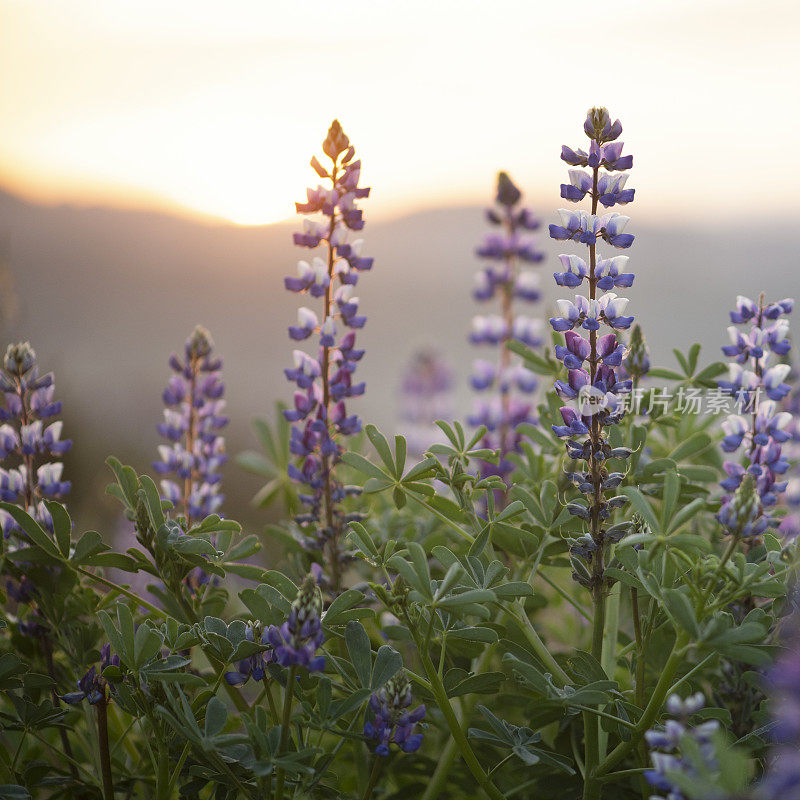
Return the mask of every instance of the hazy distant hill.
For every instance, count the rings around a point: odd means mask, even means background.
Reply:
[[[166,361],[198,321],[210,328],[225,362],[231,422],[229,440],[233,451],[250,445],[249,419],[271,411],[274,400],[291,396],[281,370],[290,361],[292,347],[284,330],[295,318],[296,299],[282,289],[282,276],[293,272],[301,251],[292,246],[289,224],[251,228],[192,222],[162,214],[92,208],[35,206],[0,192],[0,256],[14,275],[21,313],[3,332],[7,339],[30,338],[46,369],[55,369],[68,429],[95,434],[76,445],[71,467],[103,486],[102,456],[111,451],[145,468],[157,441],[154,426],[160,415],[160,393],[168,374]],[[477,263],[472,250],[485,229],[479,208],[458,208],[423,212],[392,221],[366,224],[364,252],[375,256],[375,268],[361,279],[358,290],[368,323],[359,340],[368,348],[359,375],[367,381],[367,395],[354,406],[367,419],[390,429],[395,424],[394,394],[399,371],[416,347],[433,343],[451,356],[464,383],[472,354],[465,337],[475,307],[469,296]],[[727,310],[738,293],[756,293],[763,288],[773,298],[799,293],[797,241],[788,226],[771,230],[658,228],[630,226],[638,239],[629,253],[637,281],[626,293],[656,355],[671,359],[669,349],[700,339],[709,343],[704,359],[716,359],[727,326]],[[556,253],[571,249],[546,242],[554,258],[542,266],[542,284],[551,297],[558,296],[550,276]],[[228,486],[239,482],[238,469],[228,468]],[[245,494],[254,485],[246,480],[239,489]]]

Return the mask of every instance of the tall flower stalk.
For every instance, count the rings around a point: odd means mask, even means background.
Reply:
[[[539,347],[543,341],[540,321],[518,313],[518,301],[533,303],[541,299],[538,276],[532,271],[522,269],[522,265],[541,263],[546,254],[538,248],[535,238],[525,234],[539,229],[542,223],[529,209],[521,205],[522,194],[504,171],[498,174],[495,206],[486,210],[489,223],[499,228],[501,232],[487,234],[481,246],[477,248],[477,255],[490,262],[477,273],[473,297],[481,303],[499,299],[501,313],[474,317],[470,339],[473,344],[500,347],[495,361],[481,359],[474,362],[471,384],[474,389],[485,394],[476,403],[470,423],[476,426],[484,425],[487,429],[484,446],[499,451],[499,461],[496,467],[487,463],[482,464],[482,474],[496,474],[507,481],[514,465],[507,456],[519,449],[521,437],[517,429],[523,423],[532,423],[536,421],[531,395],[538,386],[535,375],[514,358],[507,346],[508,341],[516,340],[532,347]]]
[[[0,372],[0,386],[4,399],[0,414],[0,456],[4,466],[0,470],[0,499],[18,505],[46,528],[52,528],[52,521],[43,500],[63,498],[70,490],[71,482],[62,480],[63,462],[56,460],[70,450],[71,440],[61,440],[63,423],[57,419],[62,407],[61,402],[53,400],[55,388],[53,373],[40,375],[35,352],[28,341],[8,347]],[[22,535],[21,530],[12,517],[5,511],[0,511],[0,523],[4,537],[8,539],[13,534]]]
[[[358,314],[358,298],[352,295],[360,273],[372,267],[373,259],[360,256],[361,241],[350,236],[364,227],[361,209],[356,208],[356,200],[368,197],[370,189],[359,187],[361,161],[353,160],[355,151],[337,119],[333,121],[321,148],[330,163],[324,166],[315,156],[310,164],[325,185],[307,189],[307,203],[296,203],[298,213],[308,215],[302,232],[294,233],[294,244],[312,250],[310,261],[300,260],[296,276],[285,278],[286,289],[321,300],[321,316],[306,306],[298,310],[298,324],[288,329],[293,341],[304,341],[316,336],[319,346],[315,356],[295,349],[293,368],[285,370],[286,377],[297,385],[293,408],[285,412],[286,419],[293,423],[290,446],[299,463],[290,465],[289,475],[308,489],[299,497],[308,510],[296,518],[302,532],[301,543],[309,550],[322,553],[328,569],[328,578],[334,592],[340,589],[343,569],[350,559],[343,547],[343,530],[348,522],[359,517],[347,514],[340,505],[347,495],[357,493],[357,489],[341,485],[334,473],[343,451],[342,438],[358,432],[362,425],[357,415],[348,416],[345,401],[364,392],[365,384],[353,382],[353,375],[364,351],[355,348],[355,331],[363,326],[367,318]]]
[[[224,439],[220,433],[230,420],[225,416],[224,385],[221,376],[222,361],[213,354],[214,344],[209,331],[198,325],[185,343],[183,359],[173,353],[169,361],[173,373],[163,394],[164,420],[158,427],[158,431],[169,443],[158,447],[160,459],[153,463],[154,470],[165,477],[161,482],[162,493],[184,516],[190,526],[219,509],[224,499],[221,491],[221,469],[226,460]]]
[[[785,318],[793,309],[794,302],[791,298],[767,304],[763,292],[756,303],[743,295],[737,298],[736,309],[730,313],[732,325],[728,329],[731,343],[721,349],[731,359],[729,380],[719,382],[719,389],[737,399],[742,411],[742,415],[730,415],[723,425],[725,435],[721,447],[727,453],[744,452],[743,462],[725,461],[724,468],[728,477],[720,484],[731,494],[739,487],[746,473],[754,477],[761,506],[768,508],[774,506],[787,487],[787,482],[779,479],[788,471],[789,463],[782,455],[782,444],[790,439],[791,413],[780,410],[779,404],[791,390],[785,380],[790,371],[790,365],[775,361],[789,354],[791,346],[789,335],[789,321]],[[732,500],[729,494],[723,501],[723,509]],[[744,332],[737,326],[745,326]]]
[[[591,652],[600,661],[602,654],[608,586],[605,576],[605,553],[607,545],[619,540],[625,531],[625,525],[606,527],[613,510],[627,502],[624,496],[606,494],[623,482],[622,472],[609,472],[606,465],[609,459],[629,457],[630,449],[610,447],[603,429],[619,422],[624,414],[623,396],[631,391],[632,381],[617,374],[627,350],[617,337],[617,331],[629,328],[634,317],[623,315],[628,301],[609,290],[631,286],[634,276],[626,271],[628,258],[624,256],[602,258],[597,251],[598,239],[617,249],[629,248],[635,238],[623,231],[630,219],[613,211],[597,216],[599,205],[608,208],[632,202],[635,190],[625,188],[627,170],[632,166],[632,156],[622,156],[623,143],[616,141],[623,130],[619,120],[612,122],[606,108],[591,108],[583,126],[590,141],[589,152],[563,147],[561,158],[571,166],[587,168],[569,170],[570,183],[561,185],[561,197],[574,203],[590,197],[590,212],[559,209],[560,224],[550,225],[550,236],[557,241],[577,241],[588,248],[588,259],[574,255],[559,255],[563,271],[554,275],[557,285],[575,289],[586,282],[589,296],[576,295],[574,301],[557,300],[561,316],[549,320],[555,332],[564,332],[564,345],[555,347],[556,355],[568,371],[567,380],[557,380],[555,388],[560,398],[571,403],[560,410],[564,424],[552,426],[557,436],[564,438],[568,454],[579,466],[567,474],[586,499],[567,504],[568,511],[586,522],[586,533],[573,544],[574,577],[592,592],[594,607]],[[585,715],[586,781],[585,797],[596,797],[600,788],[589,777],[599,761],[600,737],[596,717]],[[588,331],[588,340],[575,329]],[[600,336],[603,327],[611,331]]]
[[[625,503],[625,497],[606,497],[606,492],[621,484],[622,473],[609,473],[605,465],[609,458],[626,458],[630,452],[624,448],[611,449],[602,429],[619,422],[624,414],[623,395],[631,390],[631,381],[618,379],[617,372],[627,351],[615,332],[629,328],[634,318],[623,314],[628,301],[608,290],[632,285],[634,275],[626,272],[628,257],[601,258],[597,251],[598,238],[617,248],[629,248],[634,237],[623,232],[629,218],[612,211],[597,217],[598,206],[611,207],[633,201],[633,190],[624,189],[626,174],[613,175],[632,166],[632,156],[621,156],[623,144],[615,141],[623,130],[618,120],[612,123],[605,108],[592,108],[583,126],[590,139],[589,152],[562,147],[562,159],[572,166],[588,166],[591,170],[570,169],[570,183],[561,186],[562,197],[575,203],[589,195],[592,212],[559,210],[561,225],[550,225],[550,236],[557,240],[576,240],[588,247],[588,261],[576,255],[559,255],[564,271],[554,275],[557,285],[576,288],[587,282],[588,296],[576,295],[574,301],[557,300],[562,316],[549,320],[555,332],[565,332],[565,345],[556,347],[556,355],[568,370],[567,380],[555,382],[558,395],[573,404],[560,408],[564,425],[552,427],[557,436],[565,439],[569,457],[585,466],[568,475],[587,500],[569,504],[570,513],[586,520],[589,537],[587,558],[592,573],[581,580],[594,593],[597,615],[603,616],[605,524],[613,509]],[[599,653],[600,643],[596,629],[593,649]],[[588,340],[574,329],[588,330]],[[598,335],[603,326],[611,330],[608,334]]]
[[[61,439],[63,423],[57,419],[62,410],[62,402],[54,400],[55,386],[53,372],[40,375],[36,354],[28,341],[8,346],[0,371],[0,386],[3,396],[0,416],[0,500],[17,505],[47,529],[53,531],[53,521],[44,500],[62,500],[71,489],[71,482],[62,480],[63,462],[57,460],[71,449],[72,441]],[[58,705],[52,635],[36,605],[40,587],[19,570],[15,569],[16,584],[9,581],[6,587],[9,596],[19,604],[31,604],[32,612],[27,620],[18,622],[18,631],[38,640],[41,646],[48,674],[52,680],[51,694],[54,704]],[[6,510],[0,510],[0,529],[6,542],[5,549],[16,549],[25,544],[26,536],[14,518]],[[59,728],[59,735],[64,753],[72,759],[72,750],[65,728]],[[75,767],[70,764],[71,773],[76,776]]]

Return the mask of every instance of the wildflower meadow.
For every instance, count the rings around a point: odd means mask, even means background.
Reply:
[[[354,800],[566,800],[789,800],[800,797],[800,630],[796,576],[800,522],[800,398],[792,346],[790,298],[730,294],[730,318],[715,320],[730,342],[720,352],[697,343],[662,366],[652,363],[646,318],[637,313],[636,256],[636,169],[619,120],[600,106],[575,116],[573,145],[561,146],[563,209],[532,208],[511,175],[500,171],[475,246],[481,265],[473,287],[476,315],[462,326],[476,353],[469,386],[457,386],[445,352],[421,352],[402,375],[399,431],[381,431],[362,415],[362,328],[383,324],[357,292],[382,265],[369,254],[369,201],[356,144],[334,119],[307,171],[313,185],[297,205],[296,265],[285,264],[286,339],[264,345],[285,354],[281,404],[274,422],[256,421],[264,453],[246,456],[228,451],[225,364],[213,337],[213,318],[152,354],[152,369],[165,378],[163,418],[152,421],[152,467],[139,474],[122,451],[107,455],[108,489],[125,532],[87,530],[69,505],[73,482],[63,456],[83,446],[64,423],[51,356],[33,341],[9,342],[0,369],[0,598],[0,798]],[[247,468],[264,477],[257,501],[264,528],[243,530],[225,492]],[[450,392],[471,394],[472,412],[458,420]],[[553,281],[559,297],[551,308],[542,298],[544,281]],[[549,235],[564,251],[553,261],[542,244]]]

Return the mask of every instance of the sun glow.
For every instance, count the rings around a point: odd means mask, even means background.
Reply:
[[[347,14],[320,0],[296,4],[247,0],[224,5],[215,0],[106,0],[0,0],[0,74],[14,77],[0,83],[0,184],[34,199],[172,209],[252,226],[288,218],[316,177],[308,165],[333,117],[338,116],[364,159],[364,182],[377,190],[369,205],[371,215],[482,199],[498,168],[508,169],[531,196],[552,207],[564,170],[551,156],[572,133],[571,121],[599,99],[626,120],[626,137],[654,156],[639,183],[643,215],[713,213],[702,192],[688,200],[683,181],[722,186],[730,179],[730,166],[759,153],[759,181],[748,189],[750,203],[768,206],[784,181],[784,153],[774,142],[793,140],[799,120],[796,104],[786,102],[787,79],[800,65],[787,14],[796,20],[800,11],[783,0],[763,0],[775,14],[741,0],[671,0],[667,14],[661,4],[614,0],[601,11],[591,0],[575,0],[575,12],[602,40],[620,38],[627,42],[625,70],[612,59],[592,64],[592,81],[586,81],[586,63],[564,55],[565,23],[560,5],[499,1],[489,14],[474,2],[411,0],[395,4],[352,0]],[[737,213],[742,208],[735,192],[716,197],[716,214]],[[744,119],[763,121],[744,136],[730,136],[731,112]],[[714,159],[694,144],[703,138],[715,141]]]

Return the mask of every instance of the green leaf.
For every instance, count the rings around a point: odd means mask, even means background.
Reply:
[[[363,625],[355,621],[350,621],[347,625],[345,632],[345,641],[350,658],[362,687],[371,687],[372,679],[371,646],[369,637]]]
[[[686,505],[679,509],[672,519],[669,528],[669,532],[675,531],[703,510],[706,506],[706,502],[704,498],[696,498]]]
[[[395,464],[387,441],[384,435],[378,430],[376,426],[369,424],[365,429],[367,436],[381,459],[390,475],[399,479],[401,474],[395,471]]]
[[[122,644],[128,665],[132,667],[136,665],[135,652],[135,627],[133,617],[129,607],[124,603],[117,603],[117,617]]]
[[[348,620],[347,612],[364,598],[364,594],[357,590],[349,589],[344,592],[335,598],[323,616],[323,621],[325,625],[330,626],[339,624],[343,624]]]
[[[636,487],[629,486],[621,488],[620,492],[628,497],[631,501],[634,510],[640,514],[650,527],[651,531],[655,533],[659,531],[659,523],[652,508],[641,492]]]
[[[447,693],[449,697],[456,697],[471,694],[494,694],[498,692],[502,683],[506,680],[506,675],[502,672],[489,672],[468,676],[454,685]]]
[[[224,703],[214,695],[209,701],[206,707],[205,721],[204,728],[206,737],[210,738],[215,736],[223,730],[227,719],[227,709]]]
[[[135,633],[134,642],[134,666],[137,668],[141,667],[153,658],[158,653],[163,642],[162,637],[155,631],[144,624],[139,626]]]
[[[499,637],[497,633],[494,629],[480,626],[469,627],[454,629],[447,632],[448,639],[454,638],[469,641],[477,641],[489,643],[493,643],[498,641]]]
[[[0,508],[9,513],[36,546],[49,556],[59,561],[63,560],[59,549],[46,531],[28,514],[24,510],[17,506],[6,502],[0,502]]]
[[[349,529],[350,536],[355,540],[359,548],[362,552],[375,558],[379,557],[379,552],[377,547],[369,532],[363,524],[356,522],[351,522]]]
[[[86,557],[94,555],[108,549],[99,533],[95,531],[86,531],[80,538],[76,544],[72,555],[71,562],[76,565],[81,565]]]
[[[420,590],[426,598],[432,601],[433,595],[431,588],[431,580],[427,557],[422,547],[416,542],[410,542],[407,547],[413,568],[418,580]]]
[[[660,378],[669,380],[678,381],[683,380],[685,376],[675,371],[663,368],[652,368],[648,374],[648,377]]]
[[[682,442],[667,456],[676,462],[679,462],[701,452],[710,446],[713,441],[712,437],[708,434],[702,431],[698,431]]]
[[[154,482],[147,476],[140,476],[141,495],[146,507],[153,530],[158,530],[165,523],[165,517],[162,508],[159,492]]]
[[[31,796],[27,789],[19,785],[13,784],[2,784],[0,787],[0,800],[30,800]]]
[[[406,439],[401,435],[395,435],[395,473],[398,477],[402,476],[405,467],[407,448]]]
[[[375,691],[382,686],[402,669],[402,658],[398,652],[388,645],[382,645],[377,652],[370,682],[370,688]]]
[[[661,592],[667,612],[678,622],[678,624],[696,640],[700,639],[700,631],[693,607],[689,599],[684,593],[677,589],[665,589]]]
[[[669,523],[674,513],[675,507],[680,490],[680,479],[675,471],[670,471],[665,474],[662,500],[661,523],[661,530],[665,531],[669,528]]]
[[[468,555],[474,557],[480,557],[489,543],[491,538],[492,529],[492,525],[486,524],[479,534],[470,545],[468,551]]]
[[[359,454],[351,452],[347,452],[342,455],[342,461],[358,471],[375,479],[385,481],[388,477],[383,471]]]
[[[45,505],[52,518],[55,537],[58,548],[64,557],[68,558],[70,554],[70,547],[72,528],[72,522],[64,506],[59,503],[52,501],[45,501]]]
[[[496,597],[493,591],[482,589],[469,589],[461,593],[449,596],[438,601],[437,605],[446,610],[455,610],[469,604],[486,604],[496,602]]]

